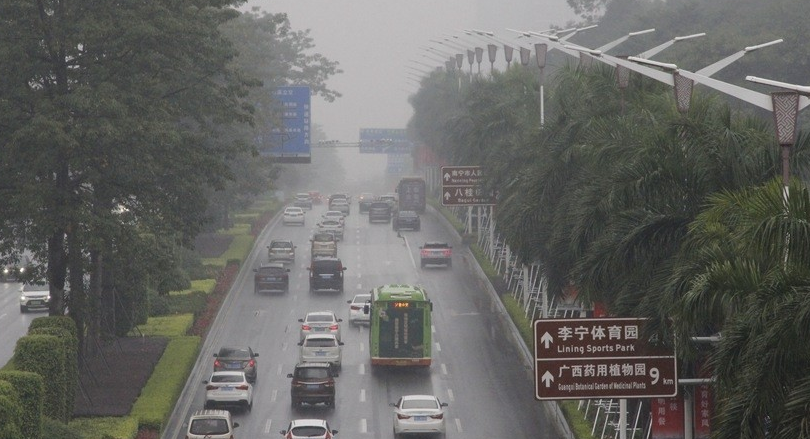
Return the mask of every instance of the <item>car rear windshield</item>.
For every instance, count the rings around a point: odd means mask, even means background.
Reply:
[[[313,241],[328,242],[334,241],[334,235],[326,233],[318,233],[313,236]]]
[[[433,248],[437,249],[448,248],[448,244],[444,243],[427,243],[422,247],[430,249]]]
[[[234,358],[250,358],[249,352],[247,349],[235,348],[221,348],[218,355],[219,357]]]
[[[221,435],[229,433],[229,428],[226,419],[194,419],[191,424],[189,432],[196,435]]]
[[[293,247],[292,243],[286,242],[274,242],[271,244],[271,248],[291,248]]]
[[[213,383],[239,383],[244,381],[244,378],[240,375],[230,375],[232,374],[224,375],[216,374],[212,376],[211,381]]]
[[[304,343],[304,347],[336,347],[336,340],[331,338],[325,338],[323,339],[306,339]]]
[[[315,314],[313,315],[309,315],[307,318],[307,322],[330,322],[334,321],[332,316],[331,315],[323,314]]]
[[[304,368],[301,368],[296,371],[296,377],[300,379],[325,379],[329,377],[329,371],[327,368],[313,367],[308,367]]]
[[[434,409],[438,408],[436,402],[432,400],[406,400],[402,402],[402,409]]]
[[[311,426],[303,426],[301,427],[296,427],[291,430],[294,437],[324,437],[326,433],[325,429],[321,427]]]
[[[258,273],[264,275],[274,275],[283,273],[287,272],[284,269],[276,267],[263,267],[259,269]]]
[[[316,271],[323,272],[337,272],[342,270],[342,266],[341,262],[337,261],[328,261],[321,260],[319,261],[314,261],[313,264]]]

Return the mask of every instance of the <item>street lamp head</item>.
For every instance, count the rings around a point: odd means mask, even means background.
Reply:
[[[673,41],[677,42],[686,40],[694,38],[701,37],[706,35],[705,31],[704,33],[700,33],[683,36],[680,36],[673,38]]]
[[[631,32],[627,35],[630,36],[635,36],[650,33],[655,32],[656,29],[655,28],[651,28],[649,29],[643,30],[641,31]]]
[[[757,45],[745,47],[744,50],[746,52],[750,52],[766,47],[777,44],[782,43],[784,40],[780,38],[780,39],[775,40],[765,43]]]
[[[602,51],[598,50],[590,49],[582,46],[567,44],[566,44],[562,46],[564,47],[573,50],[590,54],[590,55],[598,57],[602,55]]]
[[[649,60],[645,58],[631,56],[627,58],[630,61],[642,64],[658,67],[668,71],[674,71],[672,72],[679,70],[676,64],[669,63],[665,63]]]
[[[752,76],[746,76],[746,80],[751,82],[782,88],[789,90],[792,90],[804,95],[810,95],[810,86],[804,86],[793,84]]]

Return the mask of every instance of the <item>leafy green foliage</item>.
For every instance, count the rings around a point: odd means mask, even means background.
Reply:
[[[48,418],[43,418],[43,437],[46,438],[75,439],[86,439],[87,436],[85,436],[71,425],[67,425],[59,421]],[[129,439],[126,437],[121,437],[121,439]]]
[[[80,434],[79,438],[88,439],[103,439],[107,438],[120,439],[135,439],[138,432],[138,423],[136,418],[132,416],[124,417],[106,417],[78,418],[73,420],[69,423],[69,427]]]
[[[15,349],[15,365],[18,370],[36,373],[45,378],[44,382],[43,409],[44,415],[57,420],[66,419],[65,397],[67,393],[65,374],[65,361],[66,355],[63,343],[59,337],[50,335],[27,335],[18,339]]]
[[[20,370],[6,370],[0,372],[0,381],[5,381],[10,383],[17,393],[20,404],[21,414],[18,425],[21,432],[21,439],[42,439],[43,402],[45,391],[44,379],[40,374],[32,372],[28,372]]]
[[[22,435],[19,424],[22,415],[20,401],[17,394],[10,382],[0,380],[0,439],[11,439],[20,438]]]

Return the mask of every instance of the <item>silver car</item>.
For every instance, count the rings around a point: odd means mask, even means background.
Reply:
[[[403,434],[407,433],[422,434],[437,434],[444,435],[446,430],[445,425],[445,408],[449,404],[441,402],[437,397],[431,395],[404,395],[395,403],[391,403],[390,406],[394,407],[393,422],[393,428],[394,436],[398,437]]]
[[[310,334],[305,337],[303,341],[299,342],[300,349],[299,352],[299,362],[325,362],[339,368],[341,367],[342,359],[342,347],[344,343],[339,341],[335,335],[331,334]]]
[[[284,262],[291,263],[295,262],[295,251],[296,247],[291,240],[273,240],[268,247],[268,258],[269,262]]]
[[[300,207],[296,207],[292,206],[284,209],[282,221],[284,225],[291,224],[296,224],[305,225],[305,215],[304,210]]]
[[[343,319],[337,318],[333,311],[319,311],[308,313],[305,318],[297,320],[301,323],[299,334],[299,341],[303,341],[306,336],[312,334],[330,334],[335,335],[338,341],[341,339],[341,330],[340,323]]]
[[[369,304],[371,299],[371,294],[366,293],[356,294],[352,300],[348,300],[349,306],[349,324],[358,324],[363,323],[368,324],[370,320],[370,314],[364,311],[365,306]]]

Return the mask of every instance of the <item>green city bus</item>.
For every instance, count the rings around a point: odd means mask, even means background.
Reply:
[[[369,313],[370,335],[369,348],[372,365],[399,366],[431,366],[431,317],[432,305],[424,289],[416,286],[391,284],[377,287],[371,291],[371,300],[368,306]]]

